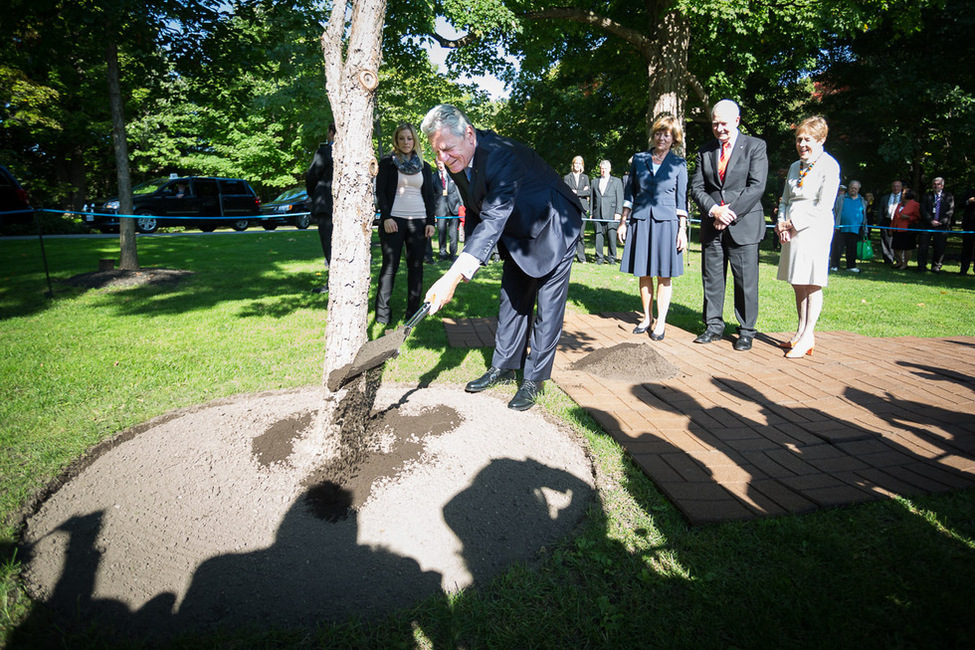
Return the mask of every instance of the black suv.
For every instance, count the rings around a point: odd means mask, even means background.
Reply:
[[[250,219],[260,214],[260,200],[247,181],[238,179],[189,176],[154,179],[133,187],[133,211],[136,216],[136,225],[138,232],[153,233],[161,226],[197,227],[204,232],[211,232],[221,226],[229,226],[238,231],[247,229]],[[103,232],[116,232],[119,226],[118,211],[119,199],[110,199],[94,214],[89,214],[85,217],[87,225]]]

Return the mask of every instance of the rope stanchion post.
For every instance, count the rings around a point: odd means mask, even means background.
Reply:
[[[43,237],[42,226],[40,218],[40,214],[45,211],[43,208],[35,208],[33,212],[34,220],[37,230],[42,259],[48,290],[44,295],[49,298],[54,298],[53,288],[50,276],[49,269]]]

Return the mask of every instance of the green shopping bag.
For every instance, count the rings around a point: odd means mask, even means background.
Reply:
[[[874,253],[872,243],[869,239],[864,239],[857,242],[857,259],[865,261],[874,260]]]

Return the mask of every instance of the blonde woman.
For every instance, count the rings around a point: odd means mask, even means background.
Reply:
[[[797,332],[789,341],[779,345],[787,350],[786,358],[800,359],[813,353],[815,342],[814,330],[823,306],[823,289],[828,281],[830,248],[834,224],[833,209],[840,181],[840,167],[836,160],[824,151],[824,146],[828,132],[828,125],[822,117],[814,116],[803,121],[796,129],[796,148],[800,158],[790,167],[781,199],[775,229],[782,244],[777,278],[793,285],[798,318]]]
[[[644,318],[632,332],[640,335],[650,329],[650,338],[655,341],[664,340],[666,320],[672,295],[671,278],[682,275],[684,261],[683,252],[687,247],[687,185],[688,181],[686,160],[673,153],[672,147],[682,145],[682,132],[679,122],[671,116],[661,116],[653,125],[650,151],[634,154],[624,190],[624,201],[618,233],[619,242],[624,245],[620,271],[638,276]],[[656,292],[657,319],[652,319],[652,309]],[[653,278],[657,280],[655,292]]]
[[[404,122],[393,133],[393,150],[379,162],[376,184],[377,205],[380,213],[379,233],[382,252],[382,264],[379,276],[375,307],[377,324],[388,325],[391,320],[390,298],[404,245],[406,250],[408,293],[406,317],[413,315],[421,306],[425,249],[425,240],[432,237],[435,231],[435,217],[436,199],[432,169],[421,157],[418,138],[412,125]]]

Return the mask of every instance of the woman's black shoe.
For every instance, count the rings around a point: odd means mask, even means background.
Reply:
[[[665,332],[662,332],[658,335],[651,331],[649,335],[649,338],[654,341],[660,341],[664,340],[665,336]]]
[[[644,326],[642,325],[638,325],[633,329],[633,333],[636,334],[642,334],[646,332],[650,328],[650,324],[648,324]]]

